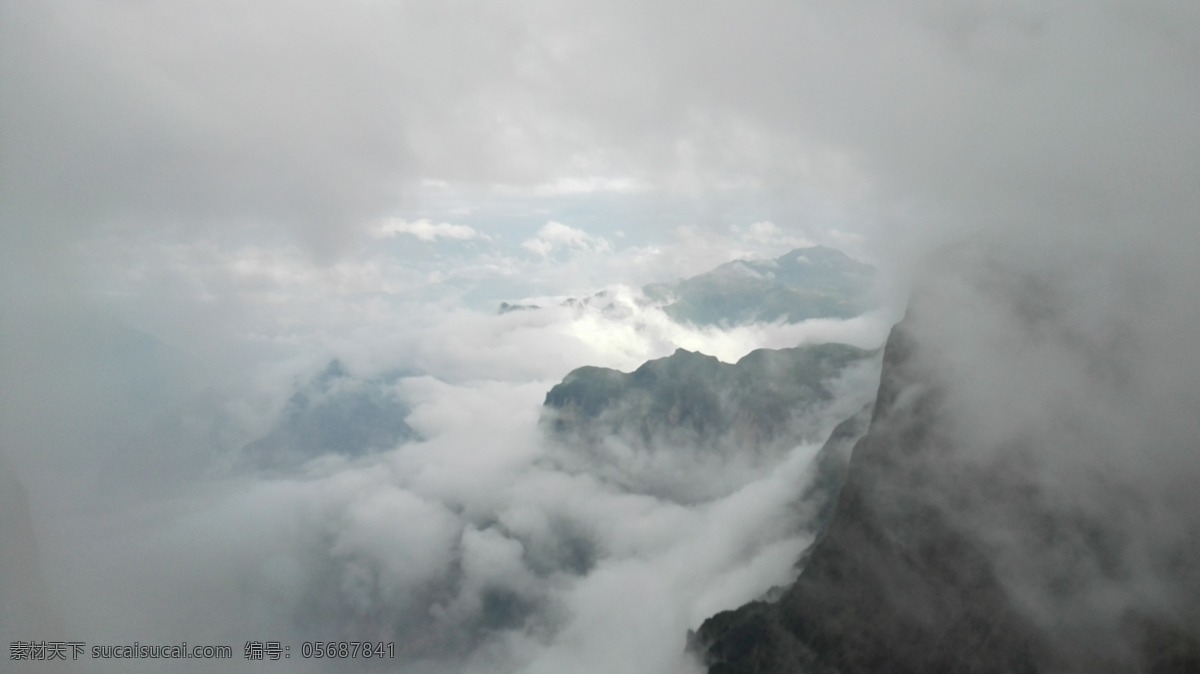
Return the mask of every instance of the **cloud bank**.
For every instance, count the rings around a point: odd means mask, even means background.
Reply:
[[[1067,480],[1078,460],[1151,485],[1193,476],[1195,387],[1188,337],[1199,332],[1195,176],[1200,174],[1200,14],[1185,2],[926,2],[572,3],[525,1],[496,6],[457,2],[91,4],[54,0],[1,8],[0,271],[3,452],[27,488],[49,589],[67,627],[87,639],[234,639],[327,633],[322,616],[368,633],[384,624],[412,637],[411,667],[445,668],[438,655],[467,644],[465,669],[646,671],[687,667],[659,639],[787,578],[801,544],[774,515],[802,473],[799,453],[769,479],[699,511],[678,509],[530,467],[539,440],[528,435],[541,395],[570,368],[587,363],[628,369],[679,346],[733,360],[754,346],[788,346],[816,335],[878,330],[878,325],[756,326],[729,332],[679,330],[649,313],[618,321],[557,311],[490,316],[498,299],[565,296],[696,273],[747,251],[778,255],[762,239],[853,245],[889,272],[886,289],[903,299],[907,273],[946,240],[972,239],[1014,261],[1012,271],[946,285],[947,303],[922,326],[963,382],[963,415],[985,438],[1069,419],[1084,435],[1054,435],[1095,449],[1048,454],[1049,474]],[[295,385],[336,356],[362,377],[409,366],[429,377],[405,379],[414,427],[429,439],[363,462],[333,460],[285,481],[224,474],[226,455],[267,431]],[[1040,305],[1013,307],[1011,297],[1041,298],[1040,289],[988,294],[1029,272],[1061,290]],[[504,626],[532,615],[557,617],[551,627],[496,641]],[[1016,323],[1039,311],[1063,315],[1064,332]],[[622,592],[666,609],[628,614],[613,609]],[[1156,439],[1155,461],[1130,459],[1140,438]],[[585,582],[546,571],[592,565]],[[1096,342],[1121,354],[1107,363],[1088,356]],[[390,217],[396,237],[371,238]]]

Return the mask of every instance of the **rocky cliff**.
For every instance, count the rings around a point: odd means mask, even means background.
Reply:
[[[710,617],[691,638],[691,647],[701,653],[711,674],[808,672],[826,674],[869,672],[1200,672],[1200,557],[1195,514],[1172,518],[1169,533],[1144,536],[1146,528],[1159,527],[1159,493],[1144,490],[1128,475],[1100,472],[1107,488],[1093,492],[1050,480],[1037,467],[1048,436],[1061,443],[1063,437],[1021,429],[1010,436],[1021,439],[987,452],[972,451],[972,436],[954,415],[952,389],[947,387],[945,358],[913,336],[909,319],[894,329],[885,348],[884,367],[868,433],[854,447],[847,479],[826,533],[807,553],[807,562],[796,582],[777,600],[756,602]]]

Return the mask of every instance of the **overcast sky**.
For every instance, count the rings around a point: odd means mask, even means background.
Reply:
[[[684,238],[731,237],[714,248],[752,252],[753,224],[775,222],[780,241],[839,242],[871,257],[947,227],[1043,229],[1047,218],[1092,237],[1152,212],[1161,220],[1185,218],[1197,162],[1196,11],[1189,3],[931,2],[575,3],[272,2],[171,4],[60,2],[6,3],[4,62],[5,233],[13,274],[55,266],[55,285],[92,284],[119,251],[155,261],[171,275],[268,263],[244,257],[266,247],[279,273],[307,273],[292,266],[354,264],[385,249],[405,266],[365,282],[407,288],[454,279],[501,281],[550,247],[521,247],[553,220],[586,233],[554,243],[561,250],[666,246]],[[690,255],[691,266],[660,250],[656,265],[672,273],[700,271],[720,254]],[[856,244],[862,235],[878,241],[872,250]],[[432,270],[412,263],[440,255]]]
[[[909,270],[931,249],[965,239],[995,240],[1040,262],[1139,270],[1160,299],[1141,316],[1168,327],[1152,343],[1166,345],[1195,326],[1200,252],[1200,8],[1186,0],[1126,2],[856,1],[645,2],[296,0],[173,2],[50,0],[0,3],[0,442],[27,489],[47,568],[61,576],[94,558],[90,576],[51,590],[65,623],[92,639],[119,587],[146,603],[125,613],[129,634],[220,633],[212,619],[237,606],[241,627],[268,630],[319,599],[321,582],[352,584],[347,558],[393,561],[391,606],[428,606],[405,592],[432,584],[446,558],[493,560],[465,570],[465,587],[503,570],[503,584],[586,616],[565,629],[471,652],[471,667],[542,671],[585,657],[600,671],[668,671],[682,643],[632,645],[643,660],[604,661],[604,645],[586,637],[629,628],[603,610],[605,594],[630,585],[674,611],[637,635],[668,635],[785,580],[801,541],[776,520],[806,454],[797,454],[778,477],[702,513],[639,501],[531,468],[537,407],[549,386],[580,364],[630,368],[684,345],[732,360],[755,347],[830,340],[877,346],[902,303]],[[559,313],[494,317],[498,301],[574,295],[694,274],[737,256],[772,257],[814,242],[839,248],[883,268],[892,311],[847,324],[689,332],[647,313],[620,323]],[[373,465],[327,466],[309,482],[230,476],[227,455],[265,430],[294,388],[336,356],[362,377],[413,366],[425,374],[404,389],[431,440]],[[543,532],[545,513],[569,507],[614,554],[613,568],[587,582],[534,580],[487,518],[510,518],[509,531]],[[700,551],[693,542],[750,513],[768,521],[759,539],[722,538]],[[186,582],[211,591],[194,612],[170,612],[154,591]],[[235,589],[213,590],[234,576],[284,607],[256,612]],[[472,611],[465,591],[440,605],[447,626]],[[622,516],[647,516],[646,531],[621,532]],[[498,475],[529,488],[509,494]],[[424,529],[387,528],[405,517]]]

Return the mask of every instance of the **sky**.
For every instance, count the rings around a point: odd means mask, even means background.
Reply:
[[[573,368],[587,364],[629,369],[682,346],[733,361],[751,349],[830,340],[877,347],[902,310],[911,277],[963,241],[998,251],[1019,271],[1059,274],[1076,328],[1097,335],[1120,323],[1140,346],[1129,361],[1147,398],[1169,406],[1193,400],[1185,336],[1196,332],[1200,154],[1200,11],[1190,2],[795,1],[707,2],[386,2],[98,2],[52,0],[0,3],[0,433],[6,465],[28,490],[30,515],[54,609],[75,639],[244,639],[257,633],[309,634],[366,614],[406,631],[440,610],[412,671],[447,666],[468,671],[630,671],[690,671],[681,651],[685,630],[788,579],[802,542],[781,513],[814,448],[799,448],[775,473],[699,510],[643,500],[538,467],[536,417],[542,395]],[[703,331],[683,329],[635,307],[620,322],[559,310],[494,316],[499,301],[580,296],[694,275],[735,257],[771,257],[810,243],[834,246],[881,268],[884,309],[859,321]],[[427,440],[361,463],[329,462],[283,480],[237,473],[231,454],[269,429],[291,393],[336,357],[364,381],[395,370],[419,372],[395,385]],[[924,330],[933,340],[956,306],[980,312],[960,330],[963,362],[994,362],[995,348],[1014,348],[987,330],[990,303],[952,286]],[[498,641],[478,636],[481,597],[498,586],[536,606],[545,629]],[[603,550],[604,563],[581,578],[523,563],[581,536]],[[625,594],[662,611],[624,612],[606,604]],[[452,583],[442,575],[448,559],[459,565]]]

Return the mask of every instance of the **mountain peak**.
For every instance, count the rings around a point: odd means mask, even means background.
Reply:
[[[729,261],[708,272],[685,279],[675,284],[652,284],[643,290],[651,300],[669,302],[663,309],[675,320],[698,325],[741,325],[760,322],[798,322],[813,318],[850,318],[861,314],[873,305],[874,268],[854,260],[840,251],[818,245],[795,249],[775,259]]]

